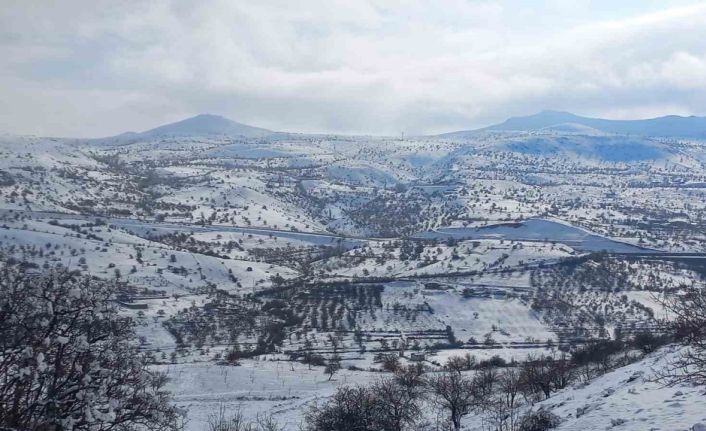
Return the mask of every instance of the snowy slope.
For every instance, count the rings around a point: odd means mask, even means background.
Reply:
[[[703,396],[704,388],[682,385],[674,387],[668,387],[652,381],[656,371],[679,352],[678,347],[667,347],[648,356],[639,362],[617,369],[591,381],[588,385],[576,384],[534,407],[545,406],[565,420],[557,429],[563,431],[575,431],[614,429],[623,431],[668,430],[690,430],[697,423],[706,424],[706,407]]]
[[[501,147],[516,152],[526,154],[543,156],[572,155],[583,158],[614,162],[625,162],[661,159],[670,156],[670,149],[660,143],[646,139],[632,138],[621,136],[558,136],[544,135],[542,136],[526,136],[510,139]]]

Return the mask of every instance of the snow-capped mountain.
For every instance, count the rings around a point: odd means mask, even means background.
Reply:
[[[250,138],[267,136],[273,133],[272,131],[262,128],[255,127],[236,122],[221,116],[209,114],[201,114],[196,116],[183,120],[151,129],[141,133],[142,136],[205,136],[209,135],[238,136]]]
[[[183,120],[156,127],[140,133],[132,132],[127,132],[111,137],[89,140],[91,142],[106,145],[121,145],[147,141],[162,138],[207,137],[260,138],[273,135],[273,131],[236,122],[221,116],[209,114],[201,114]]]
[[[634,120],[614,120],[585,117],[566,112],[546,110],[533,115],[517,117],[512,117],[501,123],[476,130],[453,132],[441,135],[447,137],[458,137],[471,136],[480,131],[536,131],[544,129],[557,127],[564,124],[580,125],[608,133],[630,135],[664,137],[689,138],[699,139],[706,138],[706,117],[691,116],[687,117],[672,115],[648,119]]]

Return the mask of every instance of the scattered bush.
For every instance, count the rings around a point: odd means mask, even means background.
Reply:
[[[561,422],[559,417],[551,412],[543,409],[540,409],[536,411],[530,411],[521,418],[519,426],[519,431],[547,431],[556,428]]]

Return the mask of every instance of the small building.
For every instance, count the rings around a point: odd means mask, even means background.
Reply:
[[[417,362],[421,362],[425,360],[425,354],[420,352],[412,352],[410,355],[410,361]]]

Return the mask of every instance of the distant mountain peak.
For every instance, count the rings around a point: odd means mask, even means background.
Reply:
[[[572,113],[561,111],[545,110],[532,115],[526,116],[511,117],[498,125],[489,127],[495,130],[515,130],[539,129],[553,126],[558,124],[569,123],[574,123],[581,124],[574,120],[582,118]]]
[[[265,129],[251,126],[236,122],[222,116],[211,114],[200,114],[196,116],[148,130],[139,134],[141,136],[197,136],[210,135],[241,136],[250,138],[266,136],[272,134],[272,131]]]
[[[511,117],[501,123],[477,130],[454,132],[443,135],[449,137],[461,137],[485,131],[537,131],[551,129],[560,129],[560,125],[573,124],[574,132],[578,132],[577,126],[583,126],[591,130],[611,134],[664,137],[706,139],[706,117],[670,115],[656,118],[635,120],[614,120],[585,117],[563,111],[545,110],[538,113],[526,116]]]

